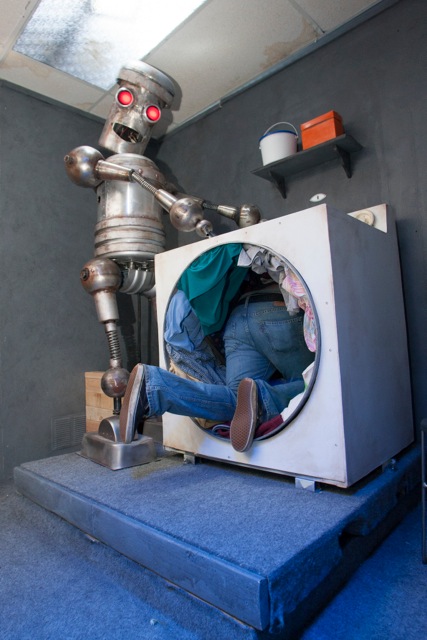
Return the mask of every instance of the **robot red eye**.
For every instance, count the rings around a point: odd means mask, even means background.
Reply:
[[[145,114],[147,118],[150,122],[156,122],[160,119],[161,115],[161,111],[159,107],[155,105],[151,105],[146,108],[145,113]]]
[[[120,89],[117,93],[116,98],[117,102],[122,106],[123,106],[127,107],[132,105],[134,101],[134,97],[132,92],[130,90],[126,89]]]

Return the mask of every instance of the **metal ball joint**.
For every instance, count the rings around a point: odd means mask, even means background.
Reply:
[[[189,196],[184,198],[178,199],[171,205],[169,213],[171,222],[174,227],[181,231],[186,232],[194,231],[197,225],[203,218],[203,210],[199,203]]]
[[[89,146],[81,146],[72,150],[65,156],[64,161],[67,174],[71,181],[79,186],[95,188],[100,184],[101,180],[97,174],[96,167],[99,161],[104,159],[102,154],[97,150]]]
[[[80,277],[82,285],[87,292],[92,294],[98,291],[117,291],[120,287],[122,280],[122,273],[119,266],[113,260],[106,258],[96,258],[87,262],[82,269],[80,273]]]
[[[101,386],[102,390],[108,397],[115,398],[119,398],[124,396],[130,375],[126,369],[119,367],[116,367],[106,370],[101,379]]]

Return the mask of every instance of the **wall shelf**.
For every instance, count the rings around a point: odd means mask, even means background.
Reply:
[[[283,159],[269,164],[252,171],[252,173],[273,183],[278,189],[283,197],[286,198],[286,178],[297,173],[335,159],[339,159],[348,178],[352,176],[351,154],[363,148],[351,135],[344,134],[311,148],[300,151]]]

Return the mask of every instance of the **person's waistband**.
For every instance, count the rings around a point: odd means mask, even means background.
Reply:
[[[237,306],[243,304],[249,299],[251,303],[263,302],[284,301],[282,294],[278,293],[264,293],[266,294],[258,293],[254,293],[244,296],[237,302]]]

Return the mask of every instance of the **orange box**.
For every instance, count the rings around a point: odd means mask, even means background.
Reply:
[[[344,130],[342,118],[336,111],[330,111],[326,113],[300,125],[301,131],[302,149],[304,150],[317,145],[334,138],[343,134]]]

